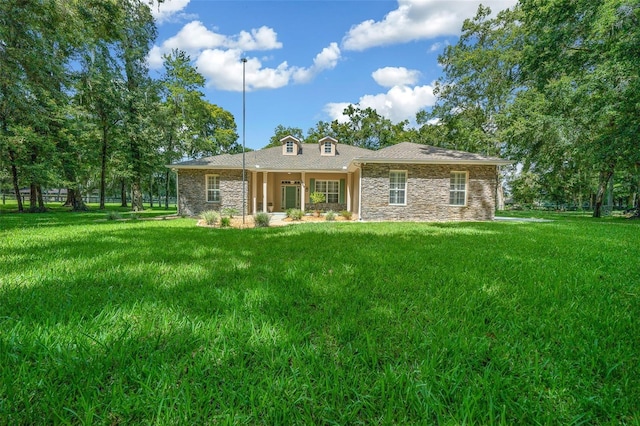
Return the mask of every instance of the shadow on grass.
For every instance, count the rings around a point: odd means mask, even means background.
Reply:
[[[6,410],[18,423],[71,418],[70,408],[79,415],[74,421],[127,422],[170,421],[176,409],[189,419],[234,418],[250,422],[373,422],[384,418],[391,423],[473,419],[483,424],[504,414],[507,422],[570,420],[581,414],[592,420],[607,420],[637,408],[637,376],[637,298],[621,280],[630,270],[626,262],[637,255],[637,244],[624,260],[585,250],[577,252],[573,237],[586,229],[561,224],[495,223],[436,224],[313,224],[275,229],[229,230],[195,228],[193,221],[99,223],[82,221],[80,226],[53,235],[45,242],[27,234],[10,247],[2,272],[0,314],[3,379],[22,371],[2,392],[11,395]],[[595,243],[609,246],[612,237],[591,231]],[[31,375],[24,365],[38,366]]]

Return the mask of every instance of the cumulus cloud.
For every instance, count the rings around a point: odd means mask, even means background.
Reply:
[[[380,85],[384,87],[392,87],[400,85],[411,85],[416,83],[420,76],[420,72],[416,70],[409,70],[404,67],[387,67],[376,70],[372,74],[373,79]]]
[[[386,93],[362,96],[354,105],[362,109],[369,108],[375,109],[381,115],[396,123],[405,120],[415,124],[415,114],[426,107],[434,105],[436,99],[433,93],[433,85],[415,85],[419,77],[419,72],[403,68],[385,67],[375,71],[372,76],[377,83],[384,87],[391,87]],[[343,115],[344,109],[351,103],[343,102],[325,104],[324,111],[332,119],[343,123],[349,119]]]
[[[511,7],[516,4],[518,0],[460,0],[456,1],[442,0],[398,0],[398,8],[388,13],[381,21],[367,20],[352,27],[343,39],[343,46],[345,50],[361,51],[373,47],[394,44],[443,36],[459,34],[464,19],[474,16],[479,5],[489,6],[494,12]]]
[[[156,22],[160,24],[172,20],[177,16],[186,16],[182,12],[190,2],[190,0],[166,0],[160,4],[157,0],[151,0],[150,3],[151,12]]]
[[[332,42],[328,47],[326,47],[319,53],[315,56],[312,67],[306,68],[299,68],[295,69],[292,76],[295,83],[305,83],[310,81],[321,72],[335,68],[341,56],[341,52],[336,42]]]
[[[198,56],[206,49],[226,48],[247,51],[270,50],[282,48],[282,43],[277,40],[277,33],[272,29],[265,26],[249,31],[241,31],[238,35],[228,36],[217,33],[205,27],[201,21],[193,21],[188,23],[174,36],[164,41],[160,46],[154,45],[150,51],[148,59],[149,66],[154,69],[162,67],[162,56],[174,49],[183,50],[193,57]]]
[[[292,83],[306,83],[322,71],[334,68],[340,57],[340,51],[336,43],[332,43],[315,56],[312,67],[307,68],[291,66],[285,61],[274,68],[264,67],[262,61],[257,58],[248,58],[245,67],[245,87],[247,91],[263,89],[276,89]],[[242,59],[244,55],[244,51],[240,49],[206,49],[198,57],[195,62],[198,69],[207,80],[209,86],[220,90],[241,91],[243,70]]]

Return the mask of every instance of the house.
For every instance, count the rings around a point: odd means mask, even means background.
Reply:
[[[494,216],[498,167],[511,163],[503,159],[406,142],[384,148],[376,151],[338,143],[336,139],[325,137],[316,144],[306,144],[291,135],[281,139],[281,146],[244,153],[244,180],[243,186],[243,154],[225,154],[168,165],[177,173],[178,213],[182,215],[197,215],[203,211],[234,208],[241,212],[244,192],[246,214],[261,212],[283,212],[290,208],[311,209],[309,195],[313,192],[324,193],[326,202],[320,207],[324,210],[351,211],[357,219],[368,221],[394,220],[418,221],[491,220]]]

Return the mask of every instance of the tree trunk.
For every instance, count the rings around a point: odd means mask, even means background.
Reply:
[[[88,210],[82,198],[81,190],[78,188],[67,188],[67,199],[64,206],[71,206],[73,211],[84,211]]]
[[[126,181],[123,177],[121,180],[121,207],[128,207],[127,198],[127,194]]]
[[[169,169],[165,172],[165,209],[169,209],[169,193],[170,183],[169,181],[170,177],[170,173],[171,173]]]
[[[131,185],[132,201],[132,210],[136,212],[144,210],[142,194],[141,185],[139,179],[134,179]]]
[[[104,210],[105,208],[105,197],[106,175],[107,152],[108,150],[108,131],[107,126],[103,125],[102,128],[102,140],[101,163],[100,188],[100,204],[99,209]]]
[[[37,186],[35,183],[31,183],[30,186],[30,194],[29,207],[29,211],[33,213],[38,211],[37,200]]]
[[[37,195],[38,207],[41,212],[47,211],[46,210],[46,208],[44,202],[42,191],[42,189],[40,185],[37,185]]]
[[[22,199],[18,182],[18,175],[17,168],[15,162],[15,152],[11,149],[9,149],[9,154],[11,165],[12,183],[18,206],[18,212],[24,212],[24,207],[22,201]]]
[[[598,189],[595,198],[595,203],[593,215],[594,218],[600,218],[602,215],[602,206],[604,201],[604,197],[606,192],[609,181],[612,178],[614,170],[614,165],[610,165],[609,169],[605,171],[601,171],[599,175],[599,180]]]
[[[153,190],[153,186],[154,182],[153,175],[151,175],[150,180],[150,186],[149,190],[150,200],[150,208],[152,208],[154,207],[153,200],[153,195],[154,197]]]

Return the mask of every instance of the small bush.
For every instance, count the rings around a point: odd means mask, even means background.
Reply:
[[[221,211],[221,215],[223,216],[227,216],[230,218],[234,218],[232,217],[239,214],[239,213],[238,209],[234,208],[226,207],[228,208],[223,208]]]
[[[121,214],[119,212],[115,211],[108,211],[106,215],[106,219],[109,220],[118,220],[122,218]]]
[[[231,217],[221,217],[220,221],[220,225],[222,228],[226,228],[231,226]]]
[[[287,217],[288,217],[295,221],[301,220],[304,214],[304,212],[302,210],[298,209],[288,209],[287,212]]]
[[[217,211],[213,210],[209,210],[202,213],[201,214],[201,218],[206,224],[207,225],[212,226],[217,224],[217,223],[220,219],[220,215]]]
[[[270,222],[271,217],[266,213],[262,212],[255,214],[254,219],[255,227],[268,227]]]
[[[336,213],[331,210],[330,210],[326,212],[325,216],[325,220],[328,221],[335,221],[336,217]]]
[[[352,218],[352,212],[347,210],[342,210],[340,213],[341,216],[347,220],[351,220]]]

